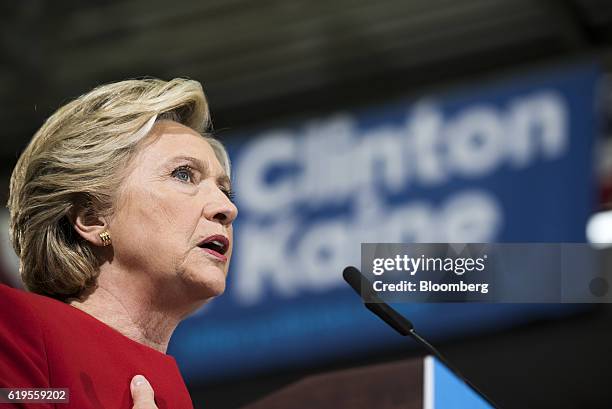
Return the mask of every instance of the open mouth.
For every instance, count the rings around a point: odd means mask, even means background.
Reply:
[[[205,249],[211,250],[213,252],[221,255],[225,255],[228,250],[229,246],[229,240],[225,236],[219,235],[214,235],[205,239],[197,245],[199,247]]]

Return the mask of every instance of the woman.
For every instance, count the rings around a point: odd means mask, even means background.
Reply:
[[[199,82],[181,79],[168,81],[150,79],[126,81],[102,86],[60,108],[41,127],[19,159],[11,178],[9,202],[11,240],[20,260],[21,277],[30,294],[0,285],[0,387],[68,388],[70,403],[60,407],[89,408],[153,407],[151,386],[159,408],[192,408],[192,404],[174,359],[165,354],[171,335],[180,321],[211,299],[223,293],[232,249],[232,223],[238,212],[231,199],[229,158],[223,146],[206,132],[210,124],[206,100]],[[31,405],[37,408],[54,407],[52,403]]]

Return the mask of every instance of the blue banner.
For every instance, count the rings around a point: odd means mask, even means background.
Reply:
[[[360,243],[461,242],[583,242],[586,221],[594,207],[593,144],[597,126],[595,95],[600,72],[594,64],[554,69],[485,86],[357,111],[342,112],[285,128],[232,136],[229,143],[239,216],[235,224],[234,254],[226,293],[179,326],[171,342],[170,353],[176,357],[187,380],[215,380],[280,368],[288,369],[397,346],[404,341],[369,314],[342,281],[341,272],[346,265],[360,265]],[[477,330],[507,326],[533,318],[563,313],[569,306],[416,304],[399,306],[423,333],[435,339]]]

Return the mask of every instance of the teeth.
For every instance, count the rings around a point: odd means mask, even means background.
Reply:
[[[228,250],[227,249],[225,242],[218,240],[213,240],[206,242],[201,243],[203,244],[198,245],[198,247],[203,248],[209,248],[221,254],[226,254],[224,253]]]

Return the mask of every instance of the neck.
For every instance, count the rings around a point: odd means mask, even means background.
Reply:
[[[126,282],[117,278],[122,277],[107,271],[101,271],[96,288],[84,298],[71,300],[69,304],[89,314],[131,339],[166,354],[169,341],[174,330],[181,320],[187,315],[187,311],[181,311],[171,307],[173,303],[164,303],[159,294],[155,294],[153,283]]]

